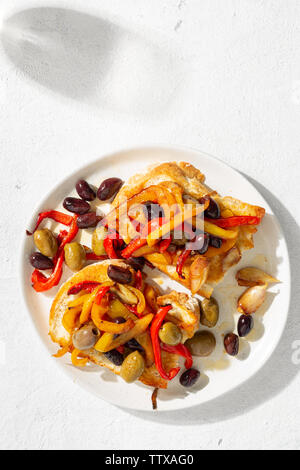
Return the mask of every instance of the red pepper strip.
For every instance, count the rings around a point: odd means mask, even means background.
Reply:
[[[86,255],[86,260],[103,260],[107,259],[107,256],[103,255],[97,255],[93,252],[87,252]]]
[[[147,240],[146,238],[148,234],[155,230],[165,222],[165,218],[158,218],[151,220],[144,226],[140,237],[133,239],[121,253],[122,257],[127,259],[127,258],[131,257],[134,252],[139,248],[146,245],[147,244]]]
[[[205,220],[214,224],[222,228],[235,227],[235,226],[246,225],[256,225],[260,224],[261,220],[261,218],[260,217],[252,216],[234,216],[232,217],[216,219],[205,218]]]
[[[159,248],[158,246],[160,253],[164,253],[169,247],[171,243],[172,239],[172,237],[168,237],[170,238],[163,239],[159,244]]]
[[[167,373],[164,369],[162,364],[160,343],[158,333],[166,315],[172,307],[171,305],[166,305],[168,306],[161,307],[157,312],[151,324],[150,331],[151,338],[154,354],[155,364],[158,371],[161,377],[166,380],[172,380],[178,373],[181,367],[173,368]]]
[[[57,240],[58,246],[60,246],[65,236],[66,237],[68,233],[66,230],[61,230],[57,236]]]
[[[100,305],[101,301],[105,294],[109,291],[110,287],[111,286],[102,286],[104,287],[100,288],[96,295],[94,302],[99,305]]]
[[[142,238],[135,238],[127,245],[125,249],[121,251],[121,253],[122,257],[127,259],[131,257],[134,252],[139,248],[147,244],[147,240]]]
[[[91,292],[101,283],[94,281],[82,281],[70,287],[67,293],[67,295],[74,295],[78,293],[82,290],[87,290],[90,292]]]
[[[176,271],[180,278],[184,279],[184,277],[182,273],[183,267],[186,260],[190,254],[191,250],[184,250],[180,255],[178,258],[176,267]]]
[[[171,353],[176,354],[185,358],[186,358],[185,365],[186,369],[192,368],[193,364],[193,359],[191,354],[187,347],[182,344],[178,344],[177,346],[173,346],[163,343],[162,342],[161,347],[164,351]]]
[[[51,275],[47,278],[41,273],[39,271],[35,270],[32,276],[34,280],[33,288],[38,292],[42,292],[50,289],[54,286],[55,286],[59,283],[62,273],[62,269],[64,258],[64,252],[61,252],[58,258],[53,271]]]
[[[116,348],[116,350],[122,354],[124,353],[125,349],[124,345],[122,345]]]
[[[33,232],[26,231],[28,235],[32,235],[37,229],[42,221],[46,218],[50,218],[55,221],[59,223],[61,223],[68,226],[71,225],[72,221],[73,221],[73,217],[67,214],[54,210],[49,210],[51,211],[47,211],[39,213],[38,219],[34,228]]]
[[[139,269],[136,273],[135,278],[135,288],[139,290],[143,289],[142,288],[143,282],[142,274],[140,270]]]
[[[78,231],[78,229],[76,221],[78,216],[74,215],[72,218],[72,222],[68,233],[62,240],[59,247],[56,255],[53,260],[54,262],[54,267],[52,273],[48,278],[43,275],[40,271],[34,270],[32,276],[33,288],[38,292],[46,291],[57,285],[59,282],[62,274],[62,270],[64,258],[64,246],[68,243],[74,239]]]
[[[110,259],[117,259],[119,258],[115,250],[114,245],[114,240],[108,237],[106,237],[103,242],[103,245],[105,250],[107,254]]]
[[[137,307],[135,305],[125,304],[124,304],[128,310],[139,318],[141,318],[145,315],[142,314],[144,313],[140,314],[137,312]]]

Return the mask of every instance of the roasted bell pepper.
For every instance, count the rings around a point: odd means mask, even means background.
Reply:
[[[225,230],[217,225],[216,225],[215,221],[219,219],[214,219],[213,218],[214,222],[212,223],[207,220],[204,220],[204,231],[210,234],[225,240],[229,239],[233,239],[237,237],[237,235],[236,231],[232,230]]]
[[[103,255],[97,255],[93,252],[86,252],[86,260],[90,260],[88,261],[94,260],[96,261],[97,260],[101,261],[107,259],[107,256]]]
[[[113,239],[112,239],[108,237],[104,239],[103,244],[105,250],[107,254],[110,259],[118,259],[118,256],[115,250],[114,246]]]
[[[191,250],[189,250],[185,249],[179,256],[177,261],[176,270],[177,273],[180,278],[183,279],[185,278],[182,272],[184,265],[191,252]]]
[[[37,229],[42,221],[47,218],[49,218],[59,223],[61,223],[67,226],[70,226],[72,222],[73,218],[73,216],[54,210],[49,210],[51,211],[47,211],[39,213],[38,219],[34,228],[33,232],[26,231],[28,235],[32,235]]]
[[[147,240],[139,237],[132,240],[121,253],[122,257],[127,259],[131,257],[136,250],[147,244]]]
[[[256,225],[260,224],[261,220],[261,218],[260,217],[252,216],[231,216],[233,217],[214,219],[205,218],[205,220],[222,228],[237,227],[235,226],[246,225]]]
[[[155,364],[158,371],[161,377],[166,380],[172,380],[178,373],[181,367],[173,368],[168,372],[164,370],[162,362],[161,353],[160,343],[158,334],[161,326],[167,314],[172,307],[171,305],[167,305],[160,308],[156,314],[151,324],[150,331],[151,338],[154,354]]]
[[[88,290],[86,291],[91,292],[101,283],[94,281],[83,281],[81,282],[76,284],[70,287],[67,293],[67,295],[73,295],[77,294],[82,290]]]
[[[99,289],[97,293],[94,301],[96,304],[100,304],[102,299],[107,292],[109,291],[111,286],[103,286],[103,287]]]
[[[57,285],[59,282],[62,274],[62,270],[64,258],[64,246],[73,240],[78,232],[78,228],[76,222],[78,216],[74,215],[71,222],[69,231],[62,239],[60,243],[58,251],[53,260],[54,262],[54,267],[52,273],[48,278],[36,269],[33,272],[31,280],[32,280],[33,288],[38,292],[46,291]]]
[[[123,244],[123,240],[118,233],[119,232],[109,232],[107,236],[104,240],[103,242],[104,248],[107,254],[110,259],[119,259],[120,257],[116,250],[121,248]]]
[[[136,305],[124,304],[122,305],[125,305],[128,310],[136,316],[136,317],[141,318],[144,316],[143,313],[138,313],[137,311],[137,307]]]
[[[135,275],[135,288],[139,290],[142,290],[143,285],[143,281],[142,274],[140,270],[138,270]]]
[[[64,258],[64,252],[62,251],[57,258],[55,266],[52,273],[48,278],[41,273],[40,271],[36,270],[33,271],[32,278],[33,287],[37,292],[41,292],[46,291],[57,285],[59,283],[62,273],[62,269]]]
[[[173,346],[163,343],[162,342],[161,347],[164,351],[171,353],[176,354],[185,358],[186,359],[185,364],[186,369],[190,369],[193,365],[193,361],[192,356],[190,352],[187,348],[187,347],[182,344],[178,344],[177,346]]]
[[[163,239],[159,244],[159,246],[158,248],[160,252],[160,253],[164,253],[169,247],[171,243],[172,239],[172,237],[168,237],[170,238]]]
[[[121,253],[122,257],[127,259],[128,258],[132,256],[135,251],[144,246],[147,244],[147,238],[146,238],[150,233],[155,231],[160,228],[165,221],[165,219],[161,217],[158,218],[154,219],[153,219],[148,222],[143,228],[141,232],[141,236],[134,239],[133,239]]]

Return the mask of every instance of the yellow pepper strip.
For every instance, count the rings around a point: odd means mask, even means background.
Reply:
[[[91,318],[95,325],[97,326],[97,325],[101,320],[104,315],[108,312],[109,303],[109,299],[107,293],[101,300],[101,304],[96,304],[94,301],[91,311]]]
[[[136,296],[138,300],[137,307],[137,313],[141,314],[145,310],[146,304],[145,298],[142,292],[139,290],[131,286],[127,285],[127,288]]]
[[[154,362],[154,354],[150,334],[147,330],[145,332],[137,336],[136,339],[138,342],[144,349],[145,353],[146,367],[150,367]]]
[[[109,347],[113,341],[114,337],[114,334],[112,333],[105,332],[100,338],[94,347],[97,350],[101,352],[104,351],[108,351],[109,349]]]
[[[173,261],[173,259],[170,253],[166,252],[162,253],[154,253],[147,255],[145,255],[145,258],[153,264],[172,265]]]
[[[147,329],[153,318],[154,314],[149,314],[136,321],[133,328],[127,332],[120,335],[116,338],[111,341],[109,345],[106,340],[106,345],[102,339],[105,335],[105,334],[99,339],[95,346],[95,349],[101,352],[106,352],[116,348],[126,343],[131,339],[143,333]]]
[[[83,304],[89,297],[91,295],[88,293],[89,294],[85,294],[75,299],[68,303],[68,306],[69,308],[76,307]]]
[[[94,291],[92,292],[84,303],[82,309],[82,311],[80,317],[80,324],[86,323],[89,319],[93,303],[96,296],[98,292],[103,286],[101,285],[94,289]]]
[[[204,231],[219,238],[226,239],[224,240],[236,238],[237,235],[235,231],[231,230],[226,230],[210,222],[206,221],[204,221]]]
[[[134,251],[135,252],[131,255],[134,257],[139,257],[143,256],[147,254],[151,254],[156,252],[158,250],[154,247],[151,247],[147,245],[146,245],[144,246],[143,246]]]
[[[64,346],[59,349],[56,354],[53,354],[53,357],[59,358],[65,355],[69,350],[69,346],[67,345],[68,346]]]
[[[79,367],[83,367],[87,364],[88,360],[88,358],[85,358],[79,359],[78,356],[81,352],[81,351],[75,348],[72,352],[71,355],[72,364],[75,366]]]
[[[232,211],[229,209],[224,209],[221,213],[221,217],[224,218],[232,217],[234,215]]]
[[[224,240],[220,248],[211,247],[211,245],[208,249],[204,256],[208,258],[211,258],[217,255],[228,252],[235,244],[236,242],[236,238],[232,239]]]
[[[144,295],[147,303],[151,310],[156,313],[157,309],[158,311],[157,298],[157,294],[154,289],[152,285],[147,284],[145,288]]]
[[[112,319],[116,318],[120,316],[124,318],[126,320],[130,318],[135,321],[137,319],[136,315],[135,315],[126,308],[119,299],[115,299],[110,302],[109,308],[107,313]]]
[[[65,313],[62,319],[62,323],[65,329],[71,334],[75,327],[76,327],[81,310],[81,305],[70,309],[68,308]]]
[[[97,321],[96,325],[99,330],[102,331],[115,334],[120,334],[128,332],[129,330],[133,328],[134,324],[133,320],[132,319],[128,319],[127,321],[121,324],[119,324],[108,321],[103,320]]]
[[[205,209],[206,204],[200,205],[192,208],[179,213],[173,218],[165,224],[162,225],[155,230],[148,234],[147,239],[147,244],[152,247],[160,239],[180,225],[186,220],[188,220],[197,215],[203,212]]]

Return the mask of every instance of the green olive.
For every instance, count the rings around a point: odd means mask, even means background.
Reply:
[[[99,256],[103,255],[107,255],[104,247],[103,242],[107,235],[107,230],[105,227],[101,226],[102,227],[97,227],[94,231],[92,237],[92,249],[95,254]]]
[[[89,324],[82,327],[73,334],[73,339],[72,337],[73,344],[76,349],[83,350],[89,349],[93,347],[97,341],[100,335],[99,331],[94,324]]]
[[[144,370],[145,366],[144,358],[138,351],[134,351],[127,356],[123,362],[121,368],[120,375],[126,382],[131,383],[138,379],[142,374]]]
[[[205,357],[210,355],[214,350],[216,345],[216,341],[214,336],[211,332],[207,331],[202,331],[196,333],[193,338],[190,339],[185,342],[185,347],[186,345],[192,355],[201,357]]]
[[[210,328],[214,327],[217,323],[219,318],[219,307],[217,301],[212,297],[209,299],[205,299],[200,302],[201,314],[201,323],[206,326]]]
[[[80,244],[76,242],[71,242],[73,243],[67,243],[64,248],[65,257],[65,261],[68,267],[73,271],[79,271],[84,265],[86,259],[86,255],[84,247]]]
[[[34,242],[39,251],[44,255],[48,257],[54,257],[56,253],[58,248],[57,241],[51,230],[50,230],[46,228],[45,229],[37,230],[34,233]]]
[[[161,341],[169,345],[175,346],[182,342],[182,335],[181,331],[174,323],[170,322],[165,322],[159,331],[159,337]]]

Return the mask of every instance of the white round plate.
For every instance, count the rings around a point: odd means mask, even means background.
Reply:
[[[214,292],[220,306],[220,317],[218,325],[213,329],[217,339],[217,346],[213,356],[205,359],[199,358],[194,362],[201,372],[201,379],[192,389],[185,389],[179,384],[178,377],[170,383],[168,389],[159,391],[158,406],[159,411],[181,409],[201,404],[222,395],[243,383],[259,370],[271,355],[279,340],[284,328],[288,312],[290,292],[290,272],[287,246],[280,226],[270,207],[256,189],[239,173],[218,160],[206,154],[188,149],[164,147],[146,147],[122,151],[104,157],[72,174],[58,185],[44,198],[28,223],[28,227],[32,227],[39,211],[60,207],[64,197],[75,194],[74,185],[79,178],[83,178],[96,186],[107,177],[118,176],[125,180],[137,172],[142,171],[150,164],[166,161],[186,161],[196,166],[206,175],[207,184],[218,191],[221,195],[229,195],[253,204],[265,207],[266,215],[254,238],[255,248],[245,252],[239,264],[231,269]],[[282,281],[270,287],[264,304],[255,315],[255,328],[247,338],[242,340],[239,356],[232,358],[225,354],[223,348],[223,333],[235,330],[238,317],[236,311],[236,301],[244,288],[237,286],[234,276],[237,269],[248,265],[260,267]],[[59,359],[54,359],[74,381],[99,397],[116,405],[137,410],[151,410],[151,397],[152,389],[139,383],[129,385],[108,370],[92,365],[82,369],[72,367],[69,354]],[[32,269],[28,261],[29,255],[34,250],[32,237],[24,237],[21,258],[21,279],[22,289],[29,313],[38,332],[49,352],[49,359],[58,347],[50,341],[48,334],[48,316],[51,303],[57,291],[57,287],[44,294],[36,293],[31,286],[30,279]],[[182,286],[170,280],[155,270],[151,274],[159,283],[163,290],[170,287],[182,291],[186,291]],[[72,273],[65,269],[62,282]],[[101,206],[98,200],[99,211]]]

